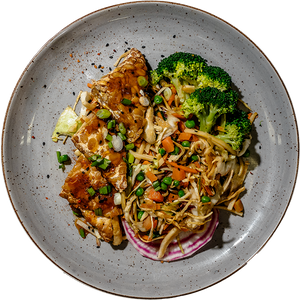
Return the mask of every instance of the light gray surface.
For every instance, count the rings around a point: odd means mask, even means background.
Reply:
[[[96,287],[119,294],[154,297],[182,294],[203,288],[229,275],[244,264],[266,241],[280,220],[288,203],[297,167],[297,139],[293,113],[285,91],[275,72],[263,55],[245,37],[223,22],[205,13],[187,8],[173,10],[169,19],[170,7],[162,4],[159,11],[151,15],[151,10],[141,11],[146,5],[123,6],[114,8],[107,12],[101,11],[74,24],[61,33],[58,39],[53,41],[36,57],[21,81],[11,104],[4,136],[5,170],[17,212],[26,229],[42,250],[57,264],[70,274]],[[96,61],[108,68],[116,60],[107,58],[116,50],[115,59],[127,46],[134,46],[141,49],[151,65],[155,66],[161,53],[166,55],[178,50],[196,52],[208,59],[209,63],[221,66],[232,75],[234,84],[239,87],[246,102],[260,114],[253,133],[255,153],[251,165],[256,167],[246,181],[247,193],[244,198],[246,213],[244,219],[223,214],[219,230],[213,242],[197,255],[188,260],[170,264],[166,267],[140,257],[129,245],[123,251],[115,250],[108,254],[104,250],[111,250],[110,245],[103,245],[101,251],[95,249],[93,239],[82,242],[72,226],[67,225],[72,221],[66,202],[57,196],[64,175],[56,170],[55,144],[51,144],[49,137],[61,109],[67,105],[72,105],[75,98],[72,93],[85,88],[88,81],[101,73],[89,64]],[[136,26],[136,30],[128,30],[127,26]],[[74,59],[69,58],[70,51],[74,51]],[[116,21],[106,23],[106,18]],[[94,50],[87,55],[83,52]],[[104,47],[108,41],[110,46]]]

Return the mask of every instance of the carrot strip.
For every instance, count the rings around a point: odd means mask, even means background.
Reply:
[[[91,83],[87,83],[87,87],[92,88],[93,85]]]
[[[187,172],[197,174],[198,172],[197,170],[184,166],[176,164],[178,163],[166,161],[166,163],[176,168],[179,168]]]
[[[168,104],[170,107],[175,98],[176,93],[176,89],[172,84],[171,88],[172,94],[169,99],[168,102]]]
[[[153,183],[153,182],[158,180],[157,176],[150,171],[147,171],[145,174],[152,183]]]
[[[164,120],[164,119],[161,112],[159,111],[157,114],[158,117]]]
[[[151,164],[150,162],[145,160],[142,164],[144,165]]]
[[[162,143],[163,146],[166,151],[167,152],[169,153],[174,151],[174,145],[173,141],[169,135],[168,137],[163,140]]]
[[[193,134],[183,132],[182,131],[179,135],[177,140],[180,141],[189,141],[191,139],[192,135]]]
[[[178,195],[170,193],[168,196],[167,201],[169,202],[173,202],[173,201],[178,199],[180,197]]]
[[[164,198],[159,191],[156,191],[152,188],[149,193],[148,196],[148,198],[157,202],[163,202]]]
[[[173,113],[172,115],[175,117],[179,118],[180,120],[184,121],[188,120],[184,117],[185,116],[178,113]]]
[[[173,170],[172,179],[174,180],[183,181],[181,180],[185,179],[186,175],[185,171],[183,169],[175,168]]]

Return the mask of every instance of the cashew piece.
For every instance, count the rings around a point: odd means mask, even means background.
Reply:
[[[153,107],[150,106],[147,110],[145,120],[146,118],[146,124],[144,128],[144,140],[150,144],[154,144],[156,140],[156,135],[154,127],[153,118],[154,120],[154,111]]]

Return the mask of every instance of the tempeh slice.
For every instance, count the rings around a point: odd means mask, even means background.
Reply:
[[[105,122],[97,117],[94,113],[90,113],[90,114],[79,130],[72,138],[72,140],[77,149],[87,157],[90,157],[94,154],[100,155],[104,158],[106,158],[111,161],[109,167],[105,170],[101,170],[104,177],[115,187],[117,191],[123,191],[127,186],[126,171],[127,173],[127,166],[123,159],[125,153],[121,152],[116,152],[108,146],[108,142],[105,138],[108,132],[107,127]]]
[[[144,93],[145,87],[140,86],[138,82],[138,77],[142,76],[148,81],[147,68],[145,59],[141,52],[135,48],[132,48],[127,54],[123,61],[112,71],[99,80],[94,82],[91,91],[92,97],[98,101],[103,108],[109,109],[113,116],[117,121],[119,123],[123,122],[127,130],[126,136],[128,142],[131,143],[137,140],[143,131],[144,123],[144,117],[146,109],[139,101],[141,97],[145,97]],[[130,100],[132,104],[128,105],[122,103],[123,98],[124,99]]]

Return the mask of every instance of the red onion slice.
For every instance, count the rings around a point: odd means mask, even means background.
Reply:
[[[214,209],[211,221],[207,223],[207,227],[204,231],[200,233],[182,232],[179,234],[180,240],[181,245],[184,251],[184,255],[180,249],[177,240],[175,239],[170,243],[165,254],[163,258],[159,259],[157,258],[157,254],[160,246],[160,242],[156,242],[146,243],[142,242],[139,238],[135,237],[135,233],[129,225],[124,219],[122,220],[124,229],[128,240],[140,254],[144,256],[153,260],[171,261],[189,257],[206,244],[211,240],[216,229],[219,223],[218,219],[219,215],[218,211]]]

